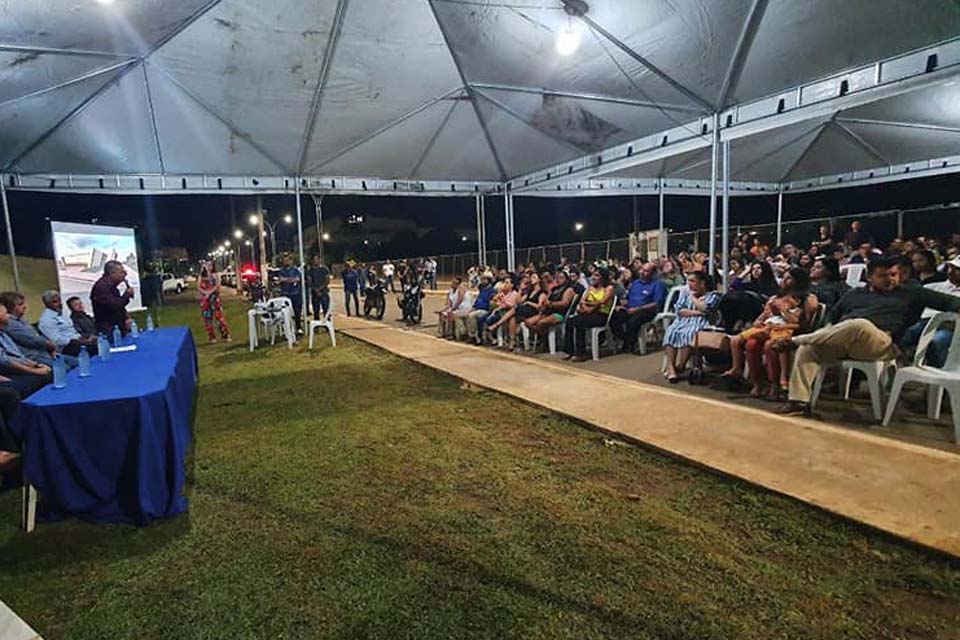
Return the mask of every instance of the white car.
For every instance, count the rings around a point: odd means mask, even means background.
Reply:
[[[178,294],[187,288],[184,278],[180,276],[175,276],[169,273],[164,273],[162,276],[162,289],[164,293],[172,292]]]

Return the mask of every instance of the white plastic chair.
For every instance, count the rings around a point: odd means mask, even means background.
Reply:
[[[851,360],[841,360],[838,364],[841,370],[841,375],[845,375],[844,391],[843,396],[845,400],[849,400],[853,373],[855,369],[865,375],[868,386],[873,414],[876,421],[880,422],[883,418],[882,396],[888,373],[891,369],[896,370],[897,364],[895,359],[886,359],[873,361]],[[822,366],[814,381],[810,404],[811,409],[815,408],[828,367]]]
[[[648,342],[652,341],[656,341],[657,337],[665,332],[670,323],[675,319],[675,314],[672,310],[682,291],[685,285],[672,287],[668,292],[664,300],[663,307],[652,320],[641,325],[638,332],[638,350],[641,355],[646,355],[647,351]]]
[[[557,339],[563,340],[565,335],[566,327],[567,322],[577,307],[582,296],[582,294],[578,295],[574,295],[568,308],[564,316],[563,322],[556,325],[551,326],[547,334],[548,346],[549,354],[554,356],[557,352]]]
[[[286,297],[278,297],[267,300],[263,308],[268,312],[260,317],[261,325],[269,336],[271,345],[275,345],[275,340],[278,335],[282,335],[287,341],[290,347],[297,337],[289,334],[288,318],[292,317],[293,307],[291,300]]]
[[[311,320],[308,327],[309,339],[308,348],[312,350],[314,345],[315,329],[326,329],[329,334],[332,346],[336,347],[336,340],[333,316],[334,308],[334,303],[331,297],[328,310],[320,320]]]
[[[679,285],[671,288],[668,292],[664,306],[664,310],[656,315],[653,322],[660,324],[661,333],[665,335],[667,330],[676,318],[675,307],[683,290],[687,288],[687,285]],[[661,373],[666,372],[667,368],[667,356],[664,352],[661,365]],[[641,353],[645,355],[645,344]]]
[[[862,277],[866,269],[867,265],[863,263],[853,263],[841,266],[841,273],[845,275],[847,284],[853,288],[859,288],[867,285],[862,281]]]
[[[611,308],[607,315],[605,326],[589,328],[589,338],[591,346],[592,359],[597,362],[600,358],[599,347],[599,340],[601,335],[606,334],[607,338],[607,345],[609,349],[615,352],[616,350],[612,334],[610,330],[610,322],[617,305],[617,296],[613,295],[611,302]]]
[[[929,320],[921,335],[912,366],[905,367],[897,371],[893,381],[890,397],[883,421],[884,426],[889,425],[904,384],[908,382],[917,382],[928,386],[927,395],[927,413],[930,418],[939,420],[945,391],[949,393],[954,425],[954,441],[960,445],[960,313],[938,313]],[[943,368],[938,368],[923,364],[927,351],[935,332],[945,324],[954,324],[953,336]]]

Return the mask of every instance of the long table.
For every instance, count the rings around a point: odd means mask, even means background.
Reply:
[[[95,523],[120,522],[144,525],[158,519],[172,517],[186,510],[187,500],[183,493],[185,481],[185,460],[191,439],[191,422],[195,390],[198,376],[196,347],[189,329],[175,326],[143,334],[135,342],[137,351],[113,354],[108,362],[94,357],[91,376],[82,379],[76,369],[68,374],[66,388],[56,389],[50,384],[23,402],[12,429],[23,441],[23,469],[27,488],[35,487],[40,493],[39,519],[51,521],[71,516]],[[25,501],[25,526],[32,529],[32,504],[31,498]]]

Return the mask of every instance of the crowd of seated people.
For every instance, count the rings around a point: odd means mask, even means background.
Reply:
[[[562,344],[566,360],[587,360],[589,329],[608,326],[619,351],[637,353],[641,330],[663,311],[670,311],[671,323],[661,335],[665,378],[673,384],[684,377],[700,330],[719,328],[729,334],[729,363],[720,380],[743,381],[741,388],[751,395],[783,403],[777,409],[785,413],[808,412],[812,386],[821,367],[846,359],[879,359],[904,354],[916,346],[928,320],[938,311],[960,311],[960,233],[943,244],[934,238],[896,239],[881,248],[859,220],[841,233],[824,224],[807,248],[788,243],[774,249],[751,234],[737,238],[730,250],[727,292],[721,293],[720,255],[710,276],[709,256],[703,252],[682,252],[655,260],[636,259],[630,264],[615,258],[581,266],[564,259],[558,264],[523,265],[515,274],[482,266],[470,267],[465,280],[455,280],[441,315],[441,336],[518,350],[520,329],[537,339],[540,349],[545,349],[544,335],[563,325]],[[926,353],[926,365],[943,366],[954,329],[938,329]],[[849,282],[843,271],[850,265],[862,265],[862,282]],[[663,309],[670,289],[682,286],[669,310]]]
[[[24,319],[28,309],[26,298],[18,292],[0,292],[0,488],[19,484],[19,454],[21,446],[10,427],[16,415],[21,401],[39,390],[52,381],[52,370],[55,358],[61,357],[68,367],[75,366],[77,356],[84,347],[92,354],[97,354],[95,320],[85,312],[83,302],[74,296],[66,301],[71,313],[69,317],[64,316],[62,300],[59,291],[51,290],[43,293],[41,299],[45,307],[36,326]]]

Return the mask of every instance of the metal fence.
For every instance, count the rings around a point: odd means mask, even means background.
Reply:
[[[850,222],[855,219],[863,221],[865,229],[882,247],[898,236],[902,238],[933,237],[947,240],[952,233],[960,233],[960,202],[917,209],[887,211],[786,221],[782,222],[781,241],[805,247],[818,238],[819,226],[823,223],[829,223],[835,234],[842,235],[849,229]],[[630,259],[630,242],[627,237],[604,240],[520,248],[515,250],[516,265],[559,263],[564,258],[576,263],[581,263],[613,258]],[[444,278],[465,273],[470,266],[481,264],[497,267],[507,265],[506,249],[487,251],[485,259],[481,259],[478,252],[473,252],[432,256],[438,261],[438,277]],[[707,251],[709,246],[709,229],[700,229],[695,231],[668,233],[668,253],[675,254],[684,251]],[[777,245],[777,223],[754,225],[735,225],[730,228],[730,243],[745,234],[758,238],[761,243],[772,247]],[[635,251],[646,256],[647,247],[641,239]],[[722,232],[718,229],[716,235],[716,247],[719,252],[722,247]],[[406,260],[424,260],[424,256]]]

